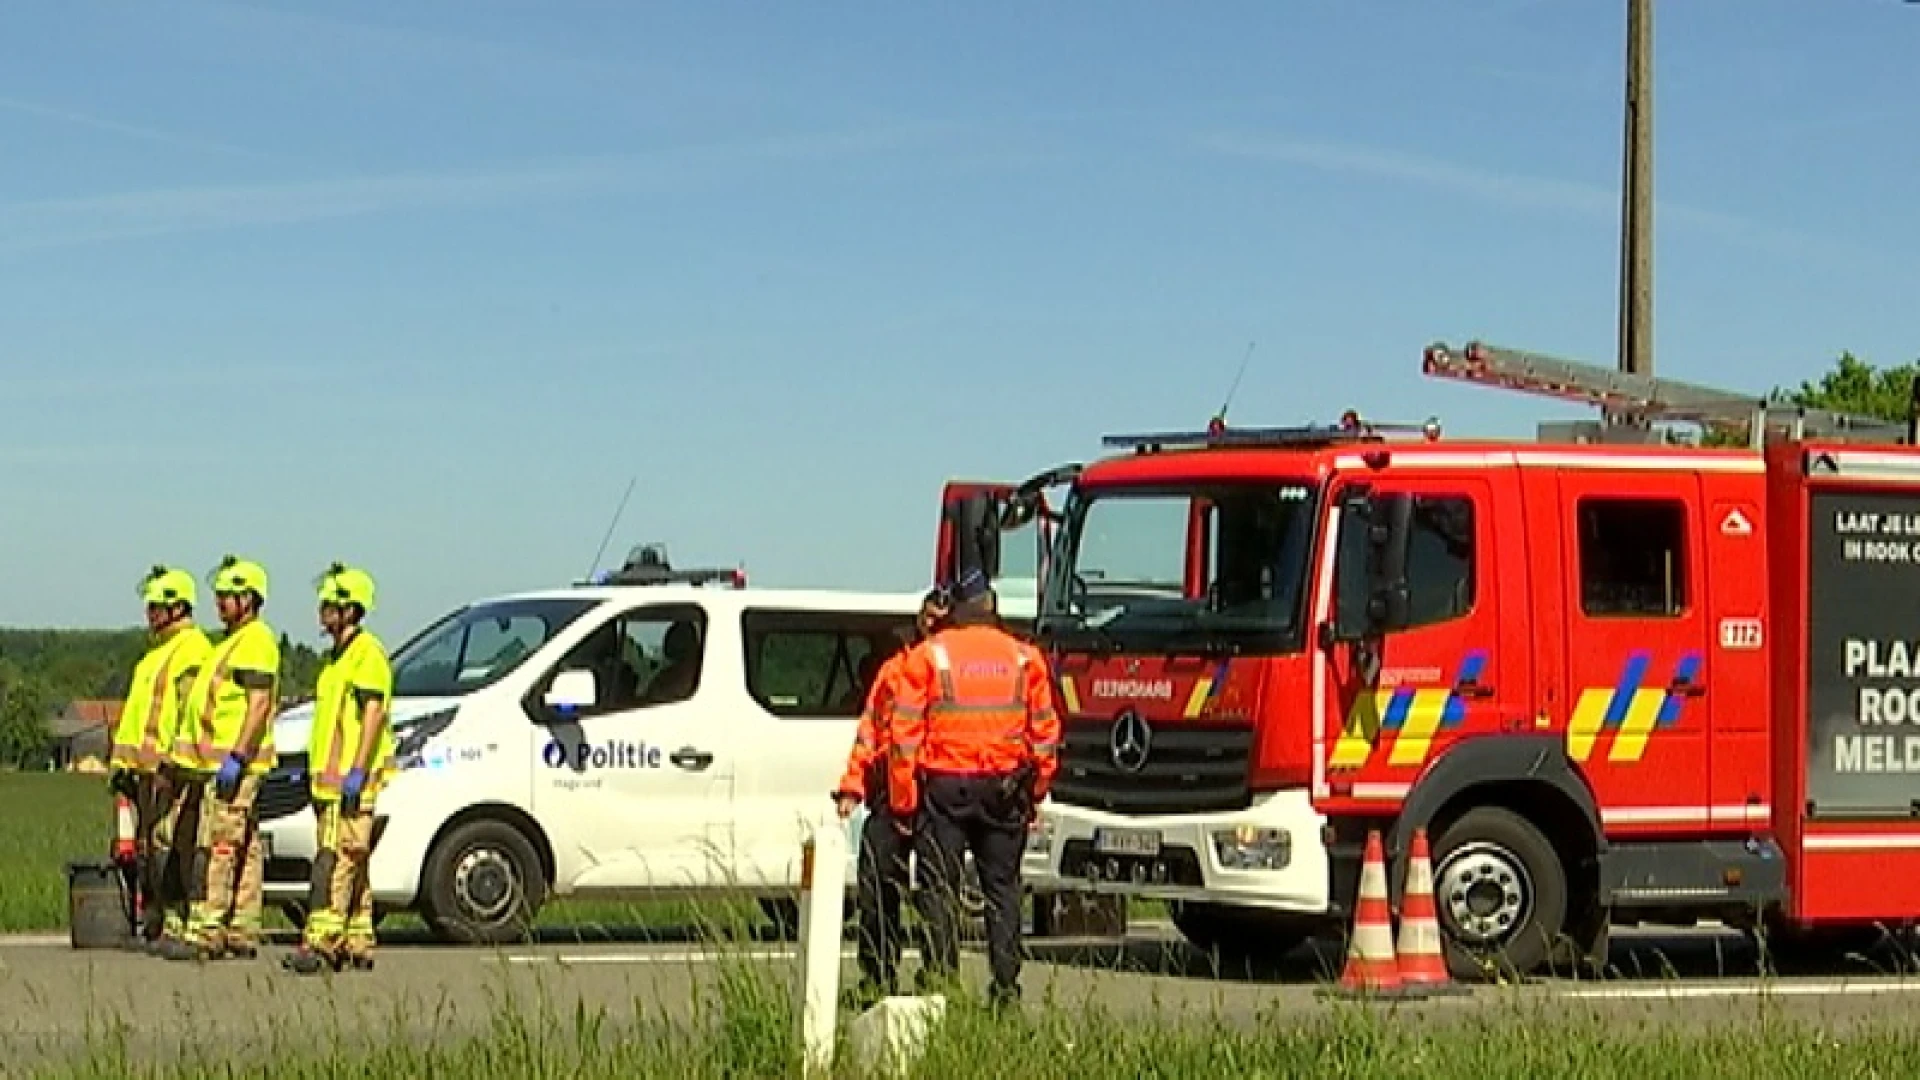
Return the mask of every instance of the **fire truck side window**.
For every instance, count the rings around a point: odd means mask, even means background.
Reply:
[[[1577,519],[1583,613],[1591,617],[1671,618],[1679,616],[1686,608],[1687,567],[1685,553],[1687,508],[1678,500],[1635,498],[1587,498],[1578,502]]]
[[[1415,495],[1407,567],[1410,600],[1408,629],[1436,624],[1467,616],[1472,611],[1476,597],[1477,562],[1475,505],[1471,497],[1464,495]],[[1336,567],[1335,600],[1344,615],[1358,615],[1366,603],[1366,546],[1364,529],[1343,528]]]

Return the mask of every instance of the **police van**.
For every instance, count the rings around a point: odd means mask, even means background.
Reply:
[[[484,599],[450,612],[393,650],[395,729],[400,771],[378,800],[370,883],[378,911],[416,910],[442,940],[473,943],[516,941],[549,898],[582,895],[754,897],[779,922],[795,919],[803,839],[814,825],[835,820],[830,794],[844,768],[864,698],[881,658],[911,635],[920,594],[749,588],[738,570],[675,570],[651,547],[593,583]],[[306,753],[311,703],[283,712],[274,723],[280,761],[259,795],[267,868],[266,899],[301,920],[316,849]],[[1032,595],[1015,589],[1002,606],[1015,629],[1031,624]]]

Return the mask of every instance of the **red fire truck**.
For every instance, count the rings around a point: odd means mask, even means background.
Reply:
[[[1031,533],[1041,590],[1035,632],[1054,659],[1066,737],[1061,772],[1026,861],[1035,891],[1090,891],[1167,899],[1179,929],[1195,943],[1237,953],[1279,952],[1349,921],[1366,831],[1383,829],[1396,899],[1413,828],[1429,830],[1445,949],[1456,978],[1604,960],[1610,925],[1722,922],[1802,944],[1920,915],[1920,456],[1915,429],[1476,344],[1425,351],[1425,372],[1602,406],[1610,421],[1544,427],[1538,442],[1443,441],[1437,423],[1393,430],[1348,416],[1332,427],[1207,430],[1110,437],[1126,453],[1046,473],[1023,485],[955,484],[948,487],[935,571],[978,565],[997,577],[1010,534]],[[1658,426],[1673,419],[1752,432],[1746,449],[1674,446]]]

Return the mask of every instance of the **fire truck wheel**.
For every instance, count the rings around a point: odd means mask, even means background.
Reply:
[[[1434,848],[1435,900],[1449,967],[1455,979],[1483,981],[1504,973],[1528,974],[1543,964],[1563,929],[1568,901],[1565,873],[1552,845],[1532,824],[1516,813],[1500,807],[1484,806],[1471,809],[1445,827]]]

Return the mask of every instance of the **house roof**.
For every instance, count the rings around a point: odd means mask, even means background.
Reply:
[[[123,704],[121,700],[105,699],[74,699],[51,722],[51,732],[55,738],[66,738],[89,730],[107,727],[116,721]]]

